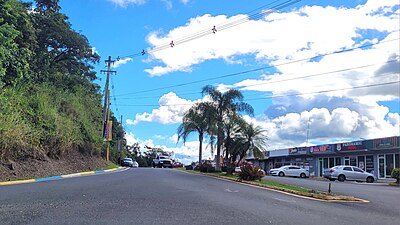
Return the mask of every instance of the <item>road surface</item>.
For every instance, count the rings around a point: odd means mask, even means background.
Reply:
[[[296,224],[301,225],[324,224],[329,225],[350,224],[354,225],[377,224],[397,224],[399,217],[400,205],[391,210],[382,209],[373,202],[369,203],[329,203],[305,199],[200,175],[190,174],[170,169],[142,168],[135,168],[120,172],[26,184],[0,186],[0,224],[141,224],[277,224]],[[389,203],[398,202],[398,199],[388,199]]]

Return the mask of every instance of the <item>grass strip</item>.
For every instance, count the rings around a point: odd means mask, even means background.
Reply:
[[[310,189],[300,187],[291,185],[282,184],[278,182],[274,181],[267,180],[255,181],[249,181],[239,180],[239,176],[232,174],[227,174],[222,172],[206,173],[202,173],[198,171],[190,170],[185,170],[185,168],[181,168],[177,169],[180,170],[192,173],[199,174],[221,178],[226,179],[233,181],[238,182],[249,184],[256,186],[263,187],[280,191],[292,194],[303,196],[310,198],[317,199],[334,202],[367,202],[361,199],[350,196],[330,194],[326,192],[317,191]]]

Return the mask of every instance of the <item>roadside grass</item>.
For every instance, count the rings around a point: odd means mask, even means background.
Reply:
[[[119,166],[113,163],[111,163],[111,164],[107,166],[104,170],[114,169],[119,168]]]
[[[330,193],[318,191],[301,187],[290,185],[282,184],[278,182],[269,180],[262,180],[264,179],[253,181],[248,181],[240,180],[238,176],[233,174],[227,174],[223,172],[206,173],[202,173],[198,171],[190,170],[185,170],[185,168],[178,168],[178,170],[196,174],[200,174],[208,176],[216,177],[233,181],[252,185],[264,188],[271,189],[287,193],[301,196],[309,198],[318,200],[322,200],[330,202],[368,202],[368,201],[351,196],[337,195]]]

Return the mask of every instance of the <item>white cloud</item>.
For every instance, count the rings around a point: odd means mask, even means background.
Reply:
[[[178,134],[174,134],[173,136],[169,137],[169,140],[173,143],[177,143],[178,139]]]
[[[195,102],[188,100],[183,99],[178,97],[175,93],[169,92],[161,97],[159,100],[160,107],[156,109],[153,109],[151,113],[146,112],[141,114],[136,114],[136,117],[132,124],[136,124],[140,122],[158,122],[163,124],[167,124],[180,123],[184,114],[184,112],[188,110]]]
[[[169,31],[166,35],[161,35],[155,32],[149,35],[148,42],[154,46],[161,46],[169,43],[173,40],[176,45],[174,47],[152,53],[152,59],[161,61],[164,65],[158,65],[146,70],[150,75],[162,75],[176,71],[191,71],[191,66],[211,59],[223,59],[227,61],[236,55],[253,54],[261,61],[265,60],[277,63],[331,52],[346,48],[352,47],[358,43],[355,39],[362,38],[362,31],[373,30],[384,34],[399,31],[398,14],[392,6],[398,4],[397,0],[387,1],[370,1],[365,5],[361,5],[354,9],[313,6],[305,6],[298,10],[285,13],[271,13],[261,20],[249,20],[246,15],[240,15],[229,17],[222,15],[214,17],[208,14],[191,19],[187,24]],[[220,31],[213,35],[211,30],[214,25],[218,29],[218,25],[240,20],[241,18],[249,22]],[[210,30],[209,35],[178,45],[180,39],[203,30]],[[392,43],[391,47],[392,51],[396,50],[397,43]],[[384,7],[385,11],[378,11]],[[383,16],[387,14],[392,14],[392,16]]]
[[[99,54],[99,53],[96,47],[92,47],[91,50],[92,50],[92,54]]]
[[[129,119],[127,119],[126,122],[128,125],[134,125],[135,124],[133,120]]]
[[[132,58],[127,57],[129,58],[120,59],[115,61],[113,65],[112,63],[112,68],[118,68],[118,67],[127,63],[130,61],[132,61]]]
[[[108,0],[111,2],[120,7],[127,7],[129,5],[142,5],[146,3],[146,0]]]
[[[312,108],[308,110],[298,112],[282,113],[282,115],[271,118],[266,116],[255,118],[245,117],[247,121],[251,121],[267,130],[267,134],[270,139],[268,142],[270,143],[269,150],[292,147],[293,146],[312,145],[312,143],[324,142],[328,143],[334,140],[349,140],[363,138],[375,138],[400,135],[400,117],[398,113],[388,113],[389,110],[385,107],[377,105],[369,105],[353,102],[355,106],[351,109],[342,107],[322,108]],[[308,132],[309,143],[307,143],[307,134]]]

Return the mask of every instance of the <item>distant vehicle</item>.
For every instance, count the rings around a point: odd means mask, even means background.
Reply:
[[[185,166],[180,162],[174,162],[173,165],[174,168],[179,168]]]
[[[153,161],[152,165],[155,169],[157,166],[158,168],[162,168],[167,167],[172,168],[173,166],[172,160],[167,156],[161,155],[157,155],[155,159],[153,159]]]
[[[121,166],[125,166],[132,167],[134,166],[134,162],[133,162],[132,158],[124,158],[122,161]],[[137,163],[136,160],[135,162]]]
[[[139,166],[138,162],[134,160],[133,163],[132,167],[134,168],[138,168]]]
[[[237,173],[241,172],[241,168],[239,167],[235,167],[234,172]]]
[[[241,167],[235,167],[234,172],[236,173],[240,173],[241,171]],[[260,168],[259,170],[265,175],[265,171],[264,170]]]
[[[366,172],[359,168],[354,166],[345,166],[341,165],[343,166],[336,166],[329,169],[325,169],[324,172],[324,177],[330,180],[331,181],[337,180],[342,182],[346,180],[350,180],[363,182],[372,183],[377,180],[376,176],[370,173]]]
[[[298,166],[290,165],[286,166],[283,166],[279,168],[273,169],[270,170],[270,175],[277,176],[289,176],[305,178],[310,176],[309,171],[305,169]]]

